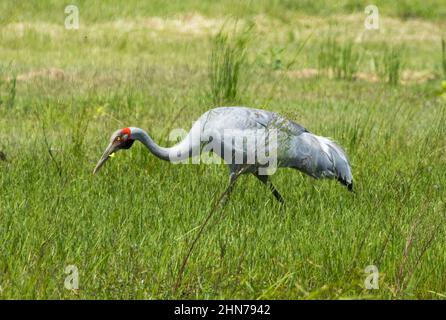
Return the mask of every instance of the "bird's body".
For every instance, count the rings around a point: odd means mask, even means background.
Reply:
[[[353,180],[348,158],[343,150],[330,139],[313,134],[300,125],[283,117],[276,113],[265,110],[242,107],[219,107],[205,112],[193,125],[186,137],[173,147],[165,148],[158,146],[144,130],[132,127],[123,129],[114,133],[110,144],[94,171],[99,169],[111,153],[123,148],[129,148],[134,140],[139,140],[156,156],[164,160],[175,162],[180,161],[212,151],[225,160],[229,167],[231,180],[240,169],[246,167],[243,173],[252,173],[263,182],[269,185],[271,190],[278,200],[282,200],[280,195],[270,182],[267,170],[261,171],[274,162],[274,168],[283,167],[295,168],[315,178],[335,178],[352,190]]]

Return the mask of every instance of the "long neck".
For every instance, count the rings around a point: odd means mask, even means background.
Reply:
[[[153,141],[153,140],[143,129],[137,128],[131,128],[132,135],[131,133],[131,135],[133,139],[138,140],[146,146],[149,151],[157,157],[163,160],[170,161],[169,155],[171,151],[171,148],[167,148],[161,147]]]

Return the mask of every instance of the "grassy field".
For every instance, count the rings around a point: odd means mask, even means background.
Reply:
[[[80,29],[65,30],[64,1],[8,1],[0,2],[0,298],[55,299],[170,299],[174,298],[317,299],[446,299],[446,149],[446,62],[446,53],[442,51],[441,39],[446,37],[446,6],[440,1],[405,1],[398,6],[388,1],[374,1],[380,11],[380,30],[364,30],[365,2],[341,1],[335,5],[321,1],[255,1],[242,5],[237,1],[125,1],[113,3],[100,1],[72,1],[79,7]],[[155,158],[139,143],[127,152],[120,152],[94,177],[92,171],[114,130],[128,126],[144,127],[160,145],[170,145],[169,132],[176,127],[188,130],[195,119],[217,103],[244,105],[276,111],[299,123],[312,132],[338,140],[350,156],[357,191],[353,194],[334,181],[316,181],[294,170],[280,169],[272,179],[288,203],[282,208],[262,185],[251,176],[241,176],[227,206],[213,217],[193,251],[178,289],[173,290],[182,260],[217,197],[225,190],[228,179],[225,165],[174,165]],[[222,95],[210,77],[216,34],[223,27],[229,38],[224,45],[246,55],[241,59],[235,96]],[[79,290],[67,290],[64,286],[67,265],[76,265],[79,273]],[[379,269],[379,289],[369,291],[364,285],[369,264]]]

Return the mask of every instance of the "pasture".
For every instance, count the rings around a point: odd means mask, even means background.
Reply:
[[[79,8],[79,29],[66,29],[64,1],[4,1],[0,7],[0,298],[53,299],[384,299],[444,299],[446,295],[446,81],[446,48],[442,39],[446,39],[446,6],[440,1],[404,1],[400,6],[386,1],[374,1],[379,10],[379,30],[367,30],[364,25],[366,2],[341,1],[336,5],[319,1],[218,1],[70,1]],[[279,169],[272,179],[287,203],[282,207],[253,176],[240,176],[226,206],[213,215],[192,251],[179,285],[175,286],[182,262],[200,226],[229,182],[226,165],[176,165],[157,159],[139,143],[110,159],[97,175],[91,174],[113,131],[130,126],[145,128],[160,146],[174,145],[168,134],[177,127],[187,130],[202,113],[217,105],[243,105],[278,112],[316,134],[332,138],[345,148],[352,166],[356,192],[352,194],[335,181],[313,179],[292,169]],[[68,290],[64,285],[67,266],[76,266],[79,276],[78,289]],[[379,271],[378,289],[367,289],[364,283],[369,274],[363,270],[373,264]]]

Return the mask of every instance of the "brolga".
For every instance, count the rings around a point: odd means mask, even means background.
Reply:
[[[245,107],[219,107],[205,112],[194,124],[185,138],[172,147],[162,147],[156,144],[147,132],[140,128],[128,127],[117,131],[112,134],[109,144],[93,171],[94,175],[98,171],[114,152],[123,149],[129,149],[136,140],[140,141],[151,153],[160,159],[173,162],[184,161],[205,154],[213,153],[220,157],[229,166],[230,187],[240,174],[251,174],[268,187],[278,201],[283,202],[283,198],[270,180],[270,175],[278,168],[282,167],[296,169],[316,179],[323,178],[336,179],[353,192],[353,179],[348,157],[340,146],[328,138],[316,135],[310,132],[302,126],[276,113],[265,110]]]

